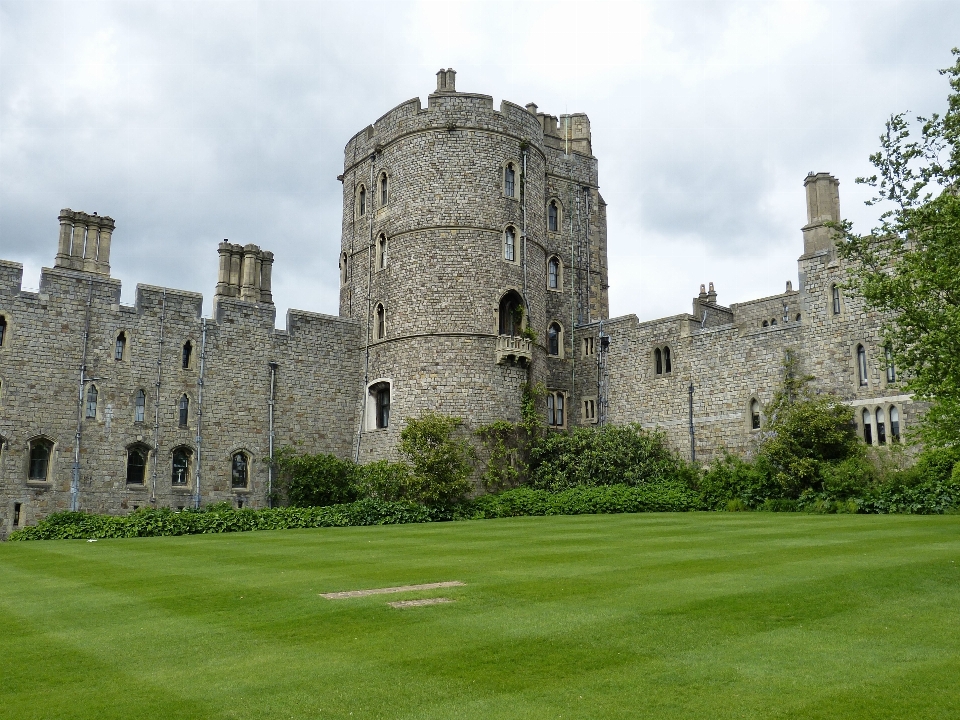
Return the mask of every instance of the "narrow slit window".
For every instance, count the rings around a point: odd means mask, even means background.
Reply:
[[[387,204],[388,194],[388,179],[386,173],[382,173],[380,177],[380,202],[381,206],[385,206]]]
[[[864,409],[862,413],[863,429],[863,435],[865,443],[869,445],[873,444],[872,432],[871,415],[868,409]]]
[[[868,372],[865,348],[861,345],[858,345],[856,353],[857,357],[858,379],[860,387],[868,386]]]
[[[126,337],[124,332],[120,332],[116,338],[115,349],[115,361],[122,361],[124,358],[126,343]]]
[[[0,346],[2,346],[6,338],[7,324],[6,318],[4,316],[0,316]]]
[[[556,290],[559,289],[559,261],[556,257],[552,257],[548,263],[548,288]]]
[[[564,397],[563,393],[556,393],[555,414],[556,425],[560,427],[564,426]]]
[[[358,200],[358,216],[365,216],[366,206],[366,192],[365,187],[361,186],[359,191]]]
[[[555,398],[553,393],[549,393],[546,398],[547,402],[547,422],[548,426],[555,426],[555,407],[554,402]]]
[[[87,391],[86,408],[85,417],[89,419],[97,418],[98,391],[95,385],[90,385]]]
[[[383,304],[378,304],[376,310],[376,339],[384,339],[386,335],[385,326],[385,310]]]
[[[838,285],[834,284],[832,287],[832,301],[833,305],[832,308],[834,315],[839,315],[841,312],[841,305],[840,290]]]
[[[885,415],[882,408],[878,408],[875,414],[876,418],[877,440],[878,444],[882,445],[886,444],[885,419]]]
[[[663,370],[662,353],[660,349],[656,348],[654,352],[655,369],[655,373],[659,375],[663,374]]]
[[[187,340],[184,344],[182,350],[182,369],[189,369],[191,361],[192,355],[192,349],[193,349],[191,341]]]
[[[347,253],[341,253],[339,266],[340,272],[340,280],[341,284],[346,284],[347,280]]]
[[[514,166],[512,163],[508,163],[504,172],[504,192],[507,197],[515,198],[515,180],[516,174]]]
[[[378,239],[377,250],[377,268],[380,270],[385,269],[386,264],[387,239],[385,234],[381,234]]]
[[[235,489],[246,489],[248,486],[248,460],[246,454],[242,452],[237,452],[232,456],[231,473],[231,486]]]
[[[548,210],[548,230],[552,232],[558,232],[558,219],[559,211],[557,202],[554,200],[550,202]]]
[[[144,422],[145,406],[145,393],[142,389],[137,392],[135,399],[135,422],[140,423]]]
[[[892,349],[888,346],[885,349],[885,356],[887,367],[886,372],[887,383],[894,383],[897,379],[896,370],[893,357]]]
[[[552,356],[559,356],[560,352],[560,343],[561,329],[558,323],[555,322],[550,324],[548,331],[548,354]]]
[[[672,372],[671,356],[671,352],[669,347],[663,347],[663,353],[664,373],[667,374]]]
[[[504,258],[508,261],[514,262],[515,258],[516,234],[514,227],[509,227],[505,230],[504,237]]]
[[[751,403],[751,427],[755,430],[759,430],[761,426],[761,411],[759,402],[755,399]]]
[[[389,428],[391,398],[390,397],[390,386],[386,383],[382,383],[373,388],[375,404],[375,424],[378,429]]]
[[[179,403],[179,427],[186,427],[188,423],[189,405],[189,400],[186,394],[181,396]]]

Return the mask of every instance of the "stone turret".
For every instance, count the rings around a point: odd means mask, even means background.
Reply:
[[[824,223],[840,221],[839,198],[839,181],[828,173],[817,173],[809,172],[804,181],[807,203],[807,223],[802,229],[804,240],[804,255],[832,249],[833,245],[832,239],[834,231]]]
[[[219,259],[219,269],[215,297],[229,297],[252,303],[272,304],[272,266],[274,257],[272,252],[262,250],[255,244],[239,245],[225,240],[218,245]]]
[[[115,221],[107,216],[99,216],[95,213],[91,215],[67,208],[61,210],[59,215],[60,229],[58,251],[55,260],[55,267],[95,273],[109,276],[110,272],[109,259],[112,234],[115,228]]]

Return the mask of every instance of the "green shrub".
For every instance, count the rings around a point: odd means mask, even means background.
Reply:
[[[751,507],[740,498],[734,498],[726,502],[724,509],[729,512],[739,512],[750,511]]]
[[[876,472],[874,466],[870,464],[864,455],[857,454],[834,463],[822,463],[820,470],[823,492],[829,497],[840,500],[863,496],[877,481]]]
[[[277,486],[274,499],[298,507],[309,507],[348,503],[358,499],[360,495],[358,484],[358,466],[350,460],[342,460],[330,454],[297,454],[294,448],[287,446],[280,449],[275,455],[275,466],[277,470]]]
[[[771,497],[778,498],[782,495],[780,486],[774,481],[772,469],[764,458],[751,462],[730,454],[726,454],[711,464],[699,479],[698,485],[704,506],[708,509],[724,510],[731,500],[739,500],[751,508],[758,507]]]
[[[413,467],[409,485],[409,497],[429,507],[448,507],[464,497],[473,488],[468,478],[472,471],[473,448],[465,439],[456,437],[457,432],[464,422],[459,418],[427,412],[418,417],[407,421],[400,433],[399,449]]]
[[[799,510],[799,504],[797,500],[786,498],[768,498],[760,505],[759,510],[769,512],[795,512]]]
[[[396,463],[383,460],[369,463],[359,468],[358,473],[358,488],[361,496],[390,502],[401,501],[410,501],[412,492],[411,484],[412,480],[410,468],[405,463]]]
[[[531,455],[531,486],[538,489],[557,491],[580,486],[639,485],[664,481],[676,481],[686,484],[695,483],[696,472],[668,448],[663,433],[644,430],[637,424],[623,426],[606,426],[599,428],[577,428],[571,434],[551,433],[533,448]]]

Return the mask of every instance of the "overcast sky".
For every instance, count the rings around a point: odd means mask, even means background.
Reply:
[[[207,314],[216,280],[218,241],[258,244],[275,253],[274,290],[280,327],[287,307],[337,314],[342,151],[347,139],[391,108],[416,95],[426,102],[440,67],[456,68],[458,89],[539,106],[546,113],[587,112],[591,120],[602,194],[608,203],[611,315],[637,313],[643,320],[687,311],[700,283],[714,281],[723,305],[777,293],[795,276],[805,212],[802,180],[808,171],[830,171],[840,179],[841,209],[861,229],[870,228],[874,211],[861,204],[868,193],[852,180],[871,171],[868,160],[887,115],[902,109],[924,114],[944,110],[948,85],[936,70],[951,64],[950,47],[960,44],[960,3],[954,2],[508,2],[109,2],[0,0],[0,257],[24,263],[24,288],[37,288],[41,266],[51,266],[56,250],[60,207],[115,217],[111,273],[123,281],[123,302],[133,303],[138,282],[203,292]]]

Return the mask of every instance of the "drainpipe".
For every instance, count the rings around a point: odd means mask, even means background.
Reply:
[[[691,381],[688,388],[688,407],[690,446],[690,452],[691,462],[696,462],[695,437],[693,414],[693,406],[694,386]]]
[[[155,403],[154,446],[154,459],[151,486],[151,496],[150,500],[152,504],[156,504],[156,497],[157,477],[159,457],[159,426],[160,396],[162,377],[162,359],[164,323],[165,317],[165,299],[166,291],[164,288],[161,301],[161,310],[159,324],[159,333]]]
[[[86,383],[89,379],[85,376],[87,351],[90,325],[93,288],[93,281],[90,279],[85,312],[84,330],[82,336],[82,350],[78,391],[78,399],[77,422],[74,447],[74,460],[73,464],[70,494],[70,509],[75,512],[79,510],[80,462],[80,447],[82,431],[83,413],[83,402]]]
[[[195,488],[194,505],[195,509],[200,509],[201,497],[200,485],[201,477],[202,451],[202,412],[205,358],[206,330],[206,319],[202,317],[202,335],[200,353],[200,363],[198,383],[197,424],[196,447],[197,445],[197,458],[195,468]]]
[[[586,195],[585,200],[585,233],[586,255],[587,268],[586,269],[586,312],[588,325],[592,322],[591,294],[590,290],[592,269],[591,262],[590,233],[590,188],[585,185],[584,190]]]
[[[522,262],[523,282],[523,300],[526,307],[527,319],[528,325],[530,322],[530,308],[527,296],[527,222],[526,189],[525,191],[527,172],[527,152],[524,148],[522,155],[521,197],[522,213],[522,254],[523,258]]]
[[[361,390],[361,406],[360,419],[358,427],[355,455],[355,462],[359,463],[362,434],[365,420],[367,386],[369,379],[369,367],[371,332],[371,302],[374,243],[373,211],[371,207],[369,225],[368,256],[367,310],[366,315],[366,330],[364,376],[363,384]],[[373,187],[374,179],[376,152],[370,155],[370,186]]]
[[[268,488],[267,499],[268,507],[272,507],[272,492],[274,465],[274,441],[275,437],[274,428],[275,388],[276,373],[278,366],[277,362],[273,361],[269,363],[270,373],[270,392],[268,404],[269,418],[269,430],[268,441],[269,445]]]
[[[575,244],[572,219],[571,220],[571,248],[569,281],[571,289],[571,394],[572,402],[576,402],[575,384],[576,380],[576,337],[575,333],[576,327],[576,297],[574,268],[575,248]],[[572,432],[572,422],[568,422],[568,432]],[[573,417],[570,414],[568,408],[568,417]]]

